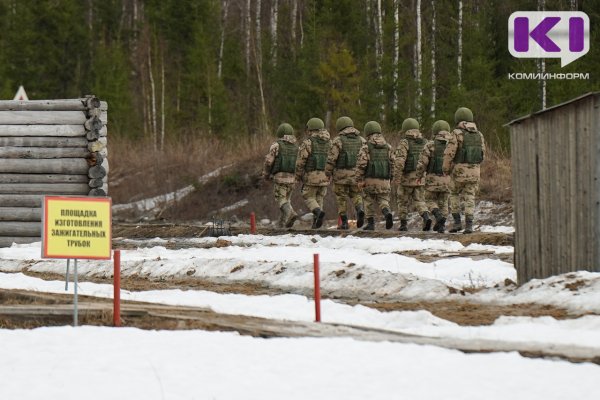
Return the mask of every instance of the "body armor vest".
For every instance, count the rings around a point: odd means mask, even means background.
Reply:
[[[325,140],[317,137],[310,137],[311,145],[311,153],[308,158],[306,165],[306,171],[309,172],[317,170],[318,171],[324,171],[326,166],[328,153],[331,145],[329,140]]]
[[[367,178],[386,179],[390,179],[390,172],[389,149],[387,144],[377,145],[379,144],[368,143],[369,153],[370,157],[365,175]]]
[[[407,157],[404,168],[405,173],[416,171],[417,164],[421,153],[426,143],[425,139],[421,138],[407,138],[409,146]]]
[[[276,173],[281,172],[294,173],[298,150],[298,146],[296,144],[283,140],[278,140],[277,142],[279,145],[279,150],[277,156],[276,156],[271,170],[271,174],[275,175]]]
[[[359,151],[362,146],[362,142],[359,136],[355,135],[340,135],[340,139],[342,143],[342,147],[337,160],[336,167],[338,169],[352,169],[356,166],[357,156]]]
[[[454,160],[453,160],[455,164],[463,163],[474,164],[480,164],[483,160],[483,144],[481,138],[480,132],[473,132],[462,130],[463,134],[463,142],[461,147],[456,153]]]
[[[442,139],[434,139],[434,151],[432,156],[428,165],[428,169],[427,170],[428,174],[443,175],[443,169],[442,171],[444,152],[446,148],[447,141]]]

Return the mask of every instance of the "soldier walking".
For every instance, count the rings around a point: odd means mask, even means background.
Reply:
[[[444,163],[443,168],[444,172],[451,175],[451,183],[450,208],[454,220],[454,224],[450,232],[458,232],[462,230],[461,215],[461,202],[464,206],[465,220],[464,234],[473,233],[473,226],[475,202],[475,196],[479,189],[480,173],[480,165],[485,157],[485,144],[483,134],[479,132],[473,118],[473,114],[471,110],[465,107],[460,107],[455,113],[455,120],[456,126],[448,143],[444,155]]]
[[[417,167],[418,161],[427,141],[422,137],[422,133],[419,130],[419,124],[417,120],[412,118],[406,118],[402,124],[402,130],[404,137],[400,142],[395,150],[396,166],[394,173],[394,183],[396,186],[396,194],[397,208],[401,224],[399,230],[404,231],[409,230],[407,225],[409,205],[411,201],[423,220],[423,230],[426,231],[430,229],[432,222],[427,207],[423,198],[423,184],[417,173]]]
[[[324,128],[324,122],[318,118],[312,118],[306,123],[306,128],[309,138],[303,141],[298,150],[298,156],[296,162],[296,171],[295,173],[296,181],[303,183],[301,192],[307,207],[313,214],[313,221],[312,228],[321,228],[325,214],[323,210],[323,201],[326,194],[330,179],[325,170],[327,162],[327,158],[331,144],[330,135],[328,131]]]
[[[276,201],[280,208],[280,217],[278,223],[278,227],[292,227],[297,218],[297,216],[290,202],[292,192],[295,185],[295,167],[298,150],[298,147],[292,126],[287,123],[283,123],[278,128],[276,132],[278,139],[271,145],[268,153],[265,157],[264,166],[262,176],[265,181],[274,180],[273,193]]]
[[[391,189],[390,182],[394,165],[394,155],[391,147],[384,138],[380,124],[375,121],[368,121],[364,128],[364,132],[367,137],[367,142],[360,150],[357,157],[356,174],[356,178],[359,188],[363,189],[365,194],[364,203],[366,211],[367,225],[362,229],[367,230],[374,230],[375,205],[377,205],[384,217],[386,222],[386,229],[391,229],[393,225],[393,218],[390,208],[390,199]]]
[[[341,222],[339,229],[349,229],[347,213],[348,199],[350,199],[352,207],[356,210],[358,228],[362,227],[365,215],[363,207],[363,201],[361,196],[361,192],[357,186],[355,169],[359,150],[367,141],[360,136],[360,132],[355,128],[352,119],[346,116],[342,116],[336,122],[336,128],[338,135],[332,142],[328,157],[326,171],[330,177],[333,173],[334,190],[338,212]]]
[[[424,196],[428,207],[435,218],[435,223],[433,230],[443,234],[445,230],[445,224],[448,213],[448,205],[450,177],[443,173],[443,162],[444,154],[447,144],[451,137],[450,128],[449,123],[443,120],[437,120],[432,127],[433,140],[428,142],[422,152],[417,167],[417,176],[422,177],[426,172],[425,183],[425,191]]]

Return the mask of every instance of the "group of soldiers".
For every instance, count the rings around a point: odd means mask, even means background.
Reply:
[[[432,126],[432,140],[425,139],[416,118],[408,118],[403,121],[401,132],[402,137],[395,149],[387,143],[380,124],[375,121],[368,121],[363,128],[364,138],[354,126],[352,119],[344,115],[336,120],[337,137],[332,140],[321,119],[312,117],[306,124],[307,139],[298,144],[291,124],[283,123],[277,129],[278,140],[272,144],[264,162],[263,179],[274,181],[274,195],[281,211],[278,226],[291,228],[298,217],[289,200],[297,182],[302,184],[301,193],[306,205],[313,215],[312,228],[321,228],[324,218],[323,201],[329,185],[333,180],[339,221],[338,229],[349,229],[347,206],[355,209],[357,227],[366,230],[375,230],[376,206],[384,217],[386,230],[393,228],[393,216],[390,205],[392,188],[395,192],[401,231],[408,231],[408,215],[410,202],[422,218],[422,230],[444,233],[449,209],[454,221],[451,232],[473,233],[475,200],[480,178],[480,166],[485,156],[484,138],[474,122],[472,110],[462,106],[454,114],[455,129],[451,129],[448,122],[439,119]],[[464,209],[465,221],[464,231],[461,217],[461,208]]]

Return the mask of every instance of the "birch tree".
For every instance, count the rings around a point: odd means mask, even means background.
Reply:
[[[415,48],[416,55],[415,59],[416,65],[416,83],[417,87],[416,106],[417,113],[420,118],[421,110],[422,88],[421,82],[422,80],[422,49],[421,26],[421,0],[417,0],[416,5],[416,17],[417,15],[416,26],[417,37],[416,44],[416,50]]]
[[[463,45],[462,41],[463,17],[463,4],[462,0],[459,0],[458,29],[458,46],[457,59],[458,81],[458,87],[461,87],[462,83],[462,55]]]
[[[220,80],[222,77],[222,71],[223,57],[225,37],[225,30],[228,13],[229,7],[228,8],[229,2],[228,0],[223,0],[222,5],[222,10],[220,40],[219,52],[218,61],[217,75]]]
[[[251,0],[246,0],[246,5],[244,14],[245,16],[245,41],[246,47],[245,45],[246,67],[246,75],[249,76],[250,74],[250,55],[251,47],[250,49],[251,43],[251,19],[250,15],[251,7]]]
[[[376,66],[379,86],[380,88],[379,94],[380,108],[380,118],[382,122],[385,122],[385,107],[383,85],[382,69],[383,51],[383,37],[382,14],[381,0],[377,0],[376,31]]]
[[[278,10],[279,0],[273,0],[272,5],[270,26],[271,24],[271,61],[273,66],[277,66],[277,49],[278,43],[277,44],[278,35],[277,37],[278,15]]]
[[[431,100],[431,108],[430,110],[432,119],[435,119],[436,109],[436,100],[437,94],[436,83],[436,19],[436,15],[435,0],[431,0],[432,16],[431,46],[431,83],[432,87]]]
[[[398,110],[398,79],[399,71],[398,73],[399,63],[399,37],[400,39],[399,30],[400,29],[399,22],[399,0],[394,0],[394,46],[393,69],[393,109],[396,114]]]

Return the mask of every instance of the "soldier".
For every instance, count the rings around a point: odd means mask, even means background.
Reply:
[[[325,214],[323,210],[323,202],[330,180],[325,171],[327,162],[327,158],[331,144],[329,132],[324,127],[324,122],[318,118],[312,118],[306,123],[306,128],[309,138],[303,141],[299,148],[296,163],[296,171],[295,173],[296,181],[303,183],[301,192],[307,207],[313,214],[313,221],[312,228],[321,228]]]
[[[338,132],[338,136],[333,140],[328,156],[326,171],[328,176],[333,173],[334,189],[338,211],[341,222],[339,229],[348,229],[347,202],[348,197],[352,202],[352,206],[355,208],[357,217],[357,227],[359,228],[363,225],[365,216],[361,194],[356,182],[355,169],[358,153],[361,148],[367,141],[360,136],[360,132],[354,128],[353,120],[346,116],[338,118],[336,122],[336,128]]]
[[[423,230],[426,231],[430,229],[432,222],[427,208],[423,198],[423,184],[416,171],[419,158],[424,147],[427,141],[423,138],[419,129],[419,125],[418,121],[412,118],[406,118],[402,124],[402,131],[405,135],[398,145],[395,151],[396,163],[394,173],[394,184],[396,184],[396,195],[397,207],[401,223],[399,231],[408,231],[407,223],[409,204],[411,199],[415,208],[421,216],[423,220]]]
[[[451,137],[450,127],[447,121],[439,120],[433,124],[432,128],[433,140],[428,142],[422,152],[417,167],[417,175],[421,178],[426,171],[425,184],[425,198],[429,209],[434,216],[436,221],[433,230],[444,234],[446,220],[448,212],[448,205],[450,176],[443,174],[443,159],[446,146]]]
[[[264,180],[274,180],[273,193],[282,213],[277,226],[291,228],[298,217],[290,202],[291,195],[295,185],[295,167],[298,150],[296,139],[293,135],[294,131],[291,125],[287,123],[283,123],[278,128],[276,132],[278,140],[271,145],[268,153],[265,157],[264,166],[262,175]]]
[[[475,201],[475,196],[479,188],[480,172],[480,165],[485,157],[485,144],[483,134],[479,132],[476,125],[473,121],[473,113],[469,108],[461,107],[455,113],[455,120],[456,126],[444,153],[443,168],[444,173],[451,174],[451,183],[450,208],[454,220],[454,224],[450,232],[459,232],[462,228],[460,211],[461,207],[460,201],[464,204],[465,224],[464,234],[473,233],[473,225]]]
[[[391,147],[386,141],[382,133],[380,124],[375,121],[369,121],[364,128],[364,132],[367,137],[367,142],[360,150],[357,157],[356,174],[356,180],[360,189],[364,189],[365,197],[364,202],[366,210],[367,224],[363,229],[366,230],[374,230],[375,203],[378,206],[385,218],[386,224],[386,229],[391,229],[393,225],[393,217],[389,207],[391,189],[390,182],[392,174],[394,162],[394,155]]]

